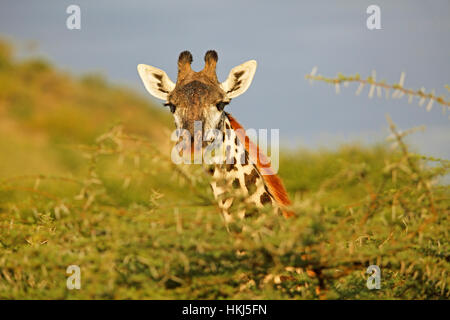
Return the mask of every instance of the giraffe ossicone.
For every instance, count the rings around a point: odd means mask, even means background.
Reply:
[[[249,87],[253,79],[258,64],[253,59],[233,68],[224,82],[220,83],[217,78],[216,67],[218,56],[215,51],[211,50],[205,53],[205,67],[200,71],[196,72],[191,68],[192,54],[188,51],[181,52],[178,59],[178,74],[175,84],[163,70],[143,64],[138,64],[138,72],[148,92],[155,97],[165,101],[165,105],[169,107],[174,117],[176,129],[171,138],[178,142],[172,152],[172,158],[175,163],[182,163],[184,154],[184,161],[194,159],[193,163],[203,163],[208,173],[212,176],[211,185],[215,197],[226,221],[231,222],[234,216],[244,217],[249,214],[249,208],[260,209],[270,204],[275,210],[287,217],[294,214],[289,209],[291,203],[282,182],[271,165],[269,160],[249,138],[244,129],[224,108],[234,98],[244,93]]]

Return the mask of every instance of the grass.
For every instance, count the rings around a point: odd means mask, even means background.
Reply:
[[[0,42],[0,299],[354,299],[449,299],[449,188],[438,180],[449,170],[449,161],[429,158],[410,152],[397,129],[391,124],[397,148],[392,150],[386,143],[373,146],[345,145],[336,150],[281,152],[280,173],[293,200],[296,217],[288,220],[262,212],[260,216],[236,222],[235,232],[227,232],[208,186],[207,176],[197,166],[176,166],[170,160],[169,132],[172,125],[169,117],[133,92],[111,85],[99,76],[91,75],[79,79],[58,71],[47,62],[39,60],[16,61],[8,43]],[[381,268],[381,290],[368,290],[366,268],[373,263]],[[81,270],[81,290],[68,290],[66,269],[69,265],[79,265]]]

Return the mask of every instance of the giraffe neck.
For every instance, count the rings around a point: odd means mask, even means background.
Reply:
[[[223,142],[225,163],[217,164],[210,168],[209,172],[212,176],[211,186],[215,197],[226,221],[229,222],[233,220],[234,214],[242,218],[249,215],[268,204],[276,205],[276,201],[266,185],[264,178],[261,174],[256,164],[252,162],[244,145],[240,140],[232,126],[227,114],[224,114],[223,129]]]

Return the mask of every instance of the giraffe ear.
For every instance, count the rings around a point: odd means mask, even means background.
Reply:
[[[139,74],[143,82],[145,87],[150,94],[155,97],[159,99],[166,100],[168,95],[175,87],[175,85],[164,71],[149,65],[139,64],[137,68]]]
[[[251,83],[255,73],[257,65],[257,63],[255,60],[251,60],[233,68],[230,72],[227,79],[221,83],[221,88],[226,92],[227,96],[231,99],[236,97],[242,94],[247,90]]]

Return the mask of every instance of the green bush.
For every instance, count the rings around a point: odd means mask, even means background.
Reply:
[[[449,299],[449,188],[438,180],[448,173],[449,161],[424,157],[410,153],[392,123],[391,127],[399,147],[393,151],[385,144],[369,147],[355,145],[343,146],[337,150],[282,152],[280,173],[292,198],[295,217],[287,219],[262,211],[259,215],[236,223],[234,232],[227,231],[208,186],[208,177],[196,166],[177,166],[170,162],[167,129],[171,120],[136,94],[113,86],[101,78],[89,76],[79,80],[51,68],[23,68],[28,62],[14,62],[0,53],[0,59],[12,67],[9,71],[0,67],[0,240],[0,299],[317,299]],[[8,112],[16,103],[13,98],[24,83],[24,72],[36,73],[21,96],[23,107],[32,110],[26,115]],[[66,289],[66,267],[77,264],[81,269],[81,290]],[[381,290],[368,290],[366,268],[374,264],[381,268]]]

